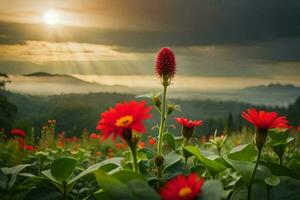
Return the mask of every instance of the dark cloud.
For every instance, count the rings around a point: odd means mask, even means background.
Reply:
[[[2,22],[0,25],[0,34],[9,36],[6,38],[0,38],[0,43],[21,43],[25,40],[43,40],[60,42],[61,41],[70,41],[122,46],[134,49],[140,49],[155,48],[166,45],[175,46],[207,45],[250,44],[282,38],[300,36],[300,1],[296,0],[274,0],[270,1],[252,0],[194,0],[184,1],[180,0],[146,1],[135,0],[121,1],[111,1],[101,0],[88,4],[82,8],[82,12],[90,12],[98,13],[99,17],[98,23],[101,23],[101,14],[105,18],[111,17],[112,23],[120,22],[119,27],[112,25],[113,29],[109,29],[74,27],[64,27],[64,34],[60,35],[48,29],[44,25],[15,24]]]
[[[150,1],[132,0],[120,1],[99,0],[95,1],[73,1],[54,7],[79,16],[84,20],[80,23],[89,22],[90,27],[84,26],[60,26],[50,28],[46,25],[5,22],[0,22],[0,44],[6,44],[11,45],[16,44],[27,45],[26,41],[71,42],[107,45],[116,50],[122,52],[148,53],[146,61],[137,59],[130,61],[122,60],[79,62],[52,62],[39,64],[33,64],[29,62],[18,62],[1,58],[0,70],[12,73],[25,73],[39,71],[48,71],[52,73],[109,74],[127,75],[132,74],[152,74],[153,60],[156,51],[162,46],[171,46],[177,55],[179,68],[179,74],[183,75],[231,77],[231,76],[244,77],[250,76],[255,77],[288,76],[300,74],[300,0],[294,0],[185,0],[154,0]],[[90,54],[90,50],[84,50],[83,53]],[[106,26],[100,26],[105,22]]]

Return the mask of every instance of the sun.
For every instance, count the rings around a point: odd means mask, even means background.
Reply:
[[[46,24],[51,25],[55,25],[59,23],[59,17],[58,13],[54,10],[49,10],[45,12],[43,16],[43,19]]]

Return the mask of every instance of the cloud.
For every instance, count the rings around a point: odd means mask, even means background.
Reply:
[[[148,47],[155,48],[166,45],[171,46],[216,45],[251,44],[264,41],[268,41],[283,38],[295,37],[300,35],[300,5],[299,1],[293,0],[274,0],[270,1],[252,0],[189,0],[188,2],[180,0],[166,0],[142,1],[138,0],[118,1],[99,0],[97,1],[90,1],[87,3],[82,1],[57,4],[58,9],[61,9],[80,21],[79,15],[82,17],[82,25],[88,24],[93,27],[76,27],[67,25],[63,27],[64,35],[48,34],[52,31],[42,25],[1,23],[0,33],[10,36],[8,39],[0,39],[2,43],[15,41],[17,43],[27,40],[41,40],[63,42],[68,41],[123,46],[140,50]]]
[[[181,75],[195,75],[209,77],[263,77],[300,75],[300,2],[296,0],[274,0],[270,1],[252,0],[156,0],[150,1],[132,0],[122,1],[100,0],[89,1],[81,0],[52,1],[46,5],[42,2],[30,1],[20,5],[7,0],[4,7],[0,8],[0,42],[0,65],[3,71],[9,72],[26,73],[36,71],[47,71],[57,73],[65,73],[122,75],[135,74],[147,75],[152,73],[153,61],[156,51],[163,46],[171,46],[177,55],[178,71]],[[38,22],[33,16],[50,8],[57,9],[68,18],[67,23],[51,28]],[[4,12],[16,14],[8,22],[2,17]],[[26,14],[27,23],[22,22],[22,18]]]

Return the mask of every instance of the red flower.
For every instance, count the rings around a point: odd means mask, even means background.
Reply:
[[[148,142],[150,145],[155,145],[156,144],[156,140],[152,137],[149,137]]]
[[[143,142],[139,142],[138,145],[139,148],[142,149],[145,147],[145,143]]]
[[[203,121],[199,120],[190,120],[186,118],[180,118],[176,117],[175,119],[177,123],[178,123],[185,127],[190,128],[199,126],[203,125]]]
[[[176,71],[176,67],[175,56],[171,49],[165,47],[159,50],[156,60],[155,72],[160,78],[165,77],[168,79],[172,79],[175,75]]]
[[[24,148],[25,149],[31,151],[35,150],[34,149],[34,147],[29,145],[25,145]]]
[[[21,137],[25,137],[26,134],[25,131],[24,131],[20,129],[12,129],[10,133],[13,135],[16,135]]]
[[[95,133],[91,133],[93,134],[90,134],[89,138],[92,139],[98,139],[99,137],[100,136]]]
[[[123,148],[123,143],[116,143],[116,149],[121,150],[119,149]]]
[[[122,136],[123,130],[130,129],[136,132],[143,133],[147,130],[146,129],[142,122],[152,116],[148,113],[152,108],[151,106],[147,106],[145,101],[138,102],[134,100],[133,101],[121,103],[116,104],[116,106],[101,114],[101,119],[97,125],[96,129],[101,131],[103,134],[102,140],[106,139],[111,135],[113,135],[113,140],[118,136]]]
[[[300,132],[300,126],[298,126],[297,129],[298,132]]]
[[[288,124],[288,122],[285,116],[277,116],[279,115],[275,112],[268,112],[261,110],[259,110],[259,111],[253,108],[254,109],[249,109],[246,111],[242,113],[242,117],[254,125],[256,128],[261,129],[266,129],[285,128],[290,128],[290,126]]]
[[[25,149],[24,148],[26,144],[25,141],[23,137],[19,137],[18,140],[19,150]]]
[[[199,178],[196,173],[191,173],[190,175],[186,177],[183,175],[179,175],[165,184],[160,190],[160,196],[161,196],[163,200],[192,200],[196,199],[199,193],[204,182],[204,178]]]

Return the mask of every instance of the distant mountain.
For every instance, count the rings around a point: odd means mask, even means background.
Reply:
[[[266,93],[295,93],[293,92],[298,93],[300,94],[300,87],[297,87],[291,84],[285,84],[287,85],[279,84],[271,84],[267,85],[262,85],[251,87],[246,88],[241,91],[247,92]]]
[[[78,78],[71,75],[61,74],[51,74],[43,72],[34,73],[25,75],[9,75],[9,77],[12,82],[9,85],[8,83],[6,88],[11,91],[20,93],[24,94],[39,95],[55,95],[62,94],[79,93],[102,92],[114,92],[125,93],[131,91],[125,86],[118,86],[104,85],[97,83],[93,82],[89,82]]]
[[[56,75],[44,72],[34,72],[36,73],[26,74],[23,76],[54,76]]]
[[[83,94],[103,92],[112,93],[130,94],[135,95],[160,91],[159,89],[150,87],[145,88],[138,85],[129,87],[124,85],[109,85],[109,81],[101,81],[103,77],[99,76],[92,77],[83,75],[51,74],[44,72],[37,72],[32,74],[22,75],[9,75],[9,78],[12,82],[6,85],[7,90],[18,93],[36,95],[53,95],[77,93]],[[289,84],[284,85],[282,84],[270,84],[268,85],[259,85],[250,87],[243,89],[230,90],[206,91],[193,90],[189,91],[184,89],[178,90],[170,88],[168,96],[175,99],[194,100],[217,100],[234,101],[254,104],[257,105],[266,105],[287,106],[295,101],[295,100],[300,94],[300,87]],[[108,82],[108,84],[101,84]]]
[[[24,75],[26,77],[36,77],[47,78],[45,79],[50,78],[62,78],[62,80],[65,79],[65,80],[69,79],[82,82],[90,84],[90,82],[85,82],[87,81],[82,80],[70,75],[64,74],[53,74],[45,72],[37,72],[33,73]]]

